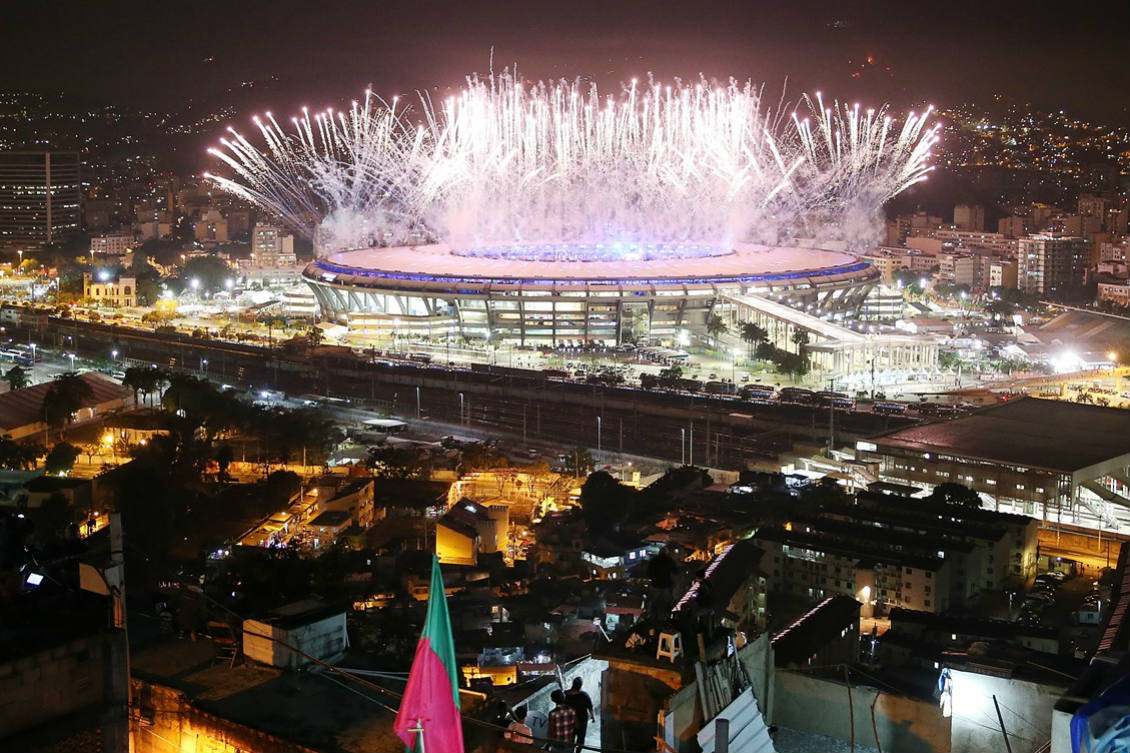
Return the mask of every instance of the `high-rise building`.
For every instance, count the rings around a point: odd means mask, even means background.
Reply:
[[[972,254],[962,251],[954,251],[950,252],[944,252],[937,255],[939,266],[938,280],[955,285],[965,285],[972,289],[975,285],[975,273],[978,267],[977,261]]]
[[[1018,238],[1033,232],[1034,228],[1031,216],[1022,216],[1014,215],[1003,218],[998,221],[998,234],[1008,238]]]
[[[1019,239],[1018,286],[1022,293],[1053,297],[1069,288],[1083,284],[1089,260],[1089,246],[1083,238],[1050,234],[1032,234]]]
[[[79,232],[81,217],[80,171],[78,152],[62,151],[0,151],[0,247],[30,246],[37,247],[63,240]]]
[[[985,211],[983,206],[959,204],[954,207],[954,224],[959,230],[976,231],[983,231],[985,223]]]
[[[294,240],[293,235],[284,233],[282,229],[276,226],[257,222],[252,233],[251,259],[254,266],[265,267],[288,267],[295,266],[297,262],[294,250]]]
[[[1092,194],[1082,194],[1078,200],[1078,214],[1083,216],[1096,217],[1104,222],[1108,211],[1113,205],[1113,201],[1109,198]]]

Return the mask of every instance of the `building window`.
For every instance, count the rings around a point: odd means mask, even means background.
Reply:
[[[929,607],[931,606],[931,601],[929,600],[925,600],[924,602],[924,606]]]

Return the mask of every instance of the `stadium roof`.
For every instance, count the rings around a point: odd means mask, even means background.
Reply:
[[[605,280],[620,281],[683,282],[697,279],[762,277],[769,279],[847,273],[870,267],[851,254],[821,249],[764,246],[742,243],[733,245],[733,253],[692,259],[635,259],[580,261],[509,259],[461,255],[446,245],[432,245],[362,249],[340,252],[315,262],[318,273],[413,279],[417,276],[486,281],[531,280],[557,281],[562,283]]]
[[[1069,473],[1130,453],[1130,411],[1119,409],[1026,397],[982,410],[964,417],[899,429],[870,440],[879,447],[895,447],[919,452],[950,455]]]

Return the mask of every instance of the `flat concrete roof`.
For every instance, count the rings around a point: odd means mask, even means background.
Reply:
[[[879,448],[894,447],[925,453],[944,454],[1069,473],[1130,453],[1130,410],[1026,397],[981,410],[970,415],[946,421],[906,427],[871,439]]]

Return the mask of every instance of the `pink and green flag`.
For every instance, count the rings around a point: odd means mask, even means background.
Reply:
[[[433,556],[433,563],[427,616],[416,650],[409,678],[394,727],[396,733],[414,753],[464,753],[459,698],[458,668],[456,662],[450,621],[438,559]],[[420,745],[420,729],[423,730],[423,746]]]

